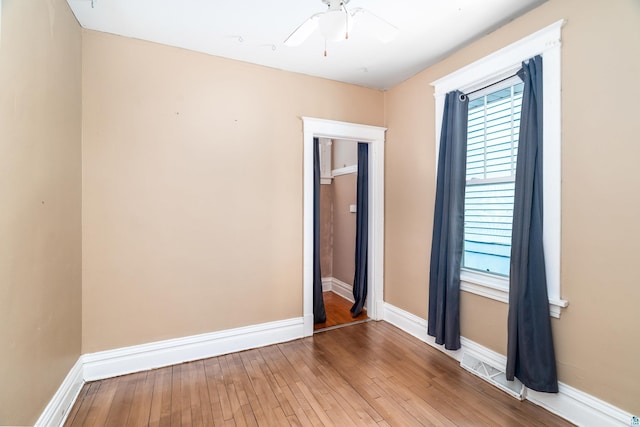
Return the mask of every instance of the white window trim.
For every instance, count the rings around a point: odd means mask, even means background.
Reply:
[[[445,95],[452,90],[470,92],[502,79],[517,72],[521,67],[521,63],[537,55],[543,56],[543,96],[544,100],[543,117],[544,125],[543,134],[544,148],[543,152],[544,176],[543,190],[544,198],[544,225],[543,244],[544,248],[550,309],[552,317],[560,317],[560,308],[568,306],[568,302],[561,299],[560,286],[561,212],[561,46],[561,28],[567,21],[560,20],[510,45],[431,83],[435,87],[436,111],[436,160],[438,154]],[[462,269],[461,274],[461,290],[504,302],[508,302],[508,278]]]

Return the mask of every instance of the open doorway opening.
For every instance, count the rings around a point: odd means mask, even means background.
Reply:
[[[368,274],[368,293],[366,308],[368,317],[379,321],[383,316],[383,249],[384,227],[384,138],[385,128],[358,124],[303,117],[304,138],[304,232],[303,301],[304,335],[309,337],[314,332],[313,303],[313,221],[314,177],[313,166],[314,138],[323,138],[364,143],[368,144],[368,158],[369,181],[367,193],[369,201],[367,234],[368,238],[367,270]]]
[[[323,298],[326,316],[325,321],[320,323],[314,318],[314,332],[363,321],[368,319],[366,307],[359,313],[353,313],[352,308],[355,301],[353,289],[356,267],[355,259],[357,234],[358,194],[358,142],[347,140],[318,138],[318,143],[320,174],[320,185],[314,188],[319,191],[319,255]]]

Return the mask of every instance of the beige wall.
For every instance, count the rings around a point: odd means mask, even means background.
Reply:
[[[640,73],[640,4],[635,0],[621,0],[613,2],[587,2],[576,0],[552,0],[476,42],[386,93],[386,169],[385,300],[426,319],[427,314],[429,255],[433,214],[435,180],[434,101],[431,82],[563,17],[569,21],[562,31],[562,138],[562,296],[571,304],[553,324],[560,380],[635,414],[640,413],[640,335],[638,311],[640,292],[635,273],[640,237],[640,200],[637,196],[640,178],[637,172],[637,160],[640,155],[640,122],[637,117],[640,88],[635,82]],[[506,305],[463,292],[461,320],[462,335],[503,353],[506,346]]]
[[[302,115],[376,125],[383,125],[383,92],[282,71],[107,34],[84,31],[83,42],[83,353],[302,316],[302,168]]]
[[[355,268],[356,215],[357,214],[349,212],[349,205],[356,204],[357,185],[357,174],[353,173],[344,175],[336,176],[333,180],[334,193],[333,206],[333,277],[350,285],[354,284],[353,283]]]
[[[0,425],[29,425],[34,423],[80,355],[81,339],[81,156],[81,31],[64,0],[3,0],[0,63]]]

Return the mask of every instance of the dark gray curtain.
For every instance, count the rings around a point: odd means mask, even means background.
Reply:
[[[319,142],[318,138],[314,138],[313,142],[314,158],[314,202],[313,225],[313,301],[314,323],[322,323],[326,322],[326,313],[323,299],[322,286],[320,263],[320,170],[319,147]]]
[[[464,218],[464,201],[466,166],[468,98],[458,91],[447,93],[445,101],[440,142],[433,232],[430,265],[429,290],[428,334],[435,337],[436,343],[444,345],[446,349],[455,350],[460,348],[460,326],[459,313],[460,271],[463,246]]]
[[[526,386],[534,390],[545,392],[559,392],[549,310],[542,233],[543,228],[542,159],[543,100],[542,95],[542,57],[536,56],[525,63],[518,74],[524,82],[524,87],[516,173],[510,269],[509,309],[508,320],[508,343],[506,377],[510,380],[516,377]]]
[[[368,261],[368,201],[368,144],[364,143],[358,143],[358,159],[357,192],[356,227],[355,271],[353,287],[353,294],[355,302],[350,310],[353,317],[356,317],[362,312],[367,295]]]

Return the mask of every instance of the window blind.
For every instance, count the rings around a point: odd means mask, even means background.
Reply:
[[[469,101],[466,184],[463,267],[501,275],[509,275],[509,261],[511,246],[511,233],[513,214],[514,189],[523,83],[516,83]]]

